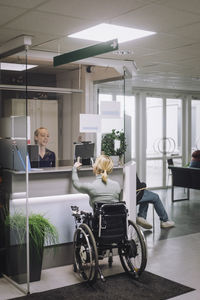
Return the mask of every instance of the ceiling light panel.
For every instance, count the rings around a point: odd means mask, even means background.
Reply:
[[[0,70],[16,71],[23,71],[27,69],[31,69],[36,67],[39,65],[29,65],[23,64],[7,63],[0,63]]]
[[[128,27],[121,26],[110,24],[104,23],[100,24],[92,27],[73,34],[67,36],[74,38],[90,40],[94,41],[105,42],[114,39],[118,38],[118,43],[121,43],[145,37],[151,35],[156,34],[156,32],[142,30]]]

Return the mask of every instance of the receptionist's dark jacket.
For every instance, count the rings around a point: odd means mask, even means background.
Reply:
[[[55,167],[55,154],[54,152],[49,150],[50,149],[46,149],[46,150],[45,154],[43,158],[40,155],[39,158],[39,167],[42,168],[51,167]]]

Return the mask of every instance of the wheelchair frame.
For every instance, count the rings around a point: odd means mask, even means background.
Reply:
[[[77,206],[71,206],[73,217],[74,215],[76,229],[74,235],[73,245],[74,257],[74,271],[78,273],[83,280],[88,282],[93,283],[97,280],[99,273],[101,280],[105,281],[105,279],[99,265],[99,260],[105,258],[108,251],[108,263],[111,268],[113,260],[113,249],[118,249],[118,253],[123,268],[128,274],[136,279],[140,276],[146,267],[147,259],[147,251],[145,239],[143,233],[137,225],[132,221],[128,219],[128,211],[124,202],[119,202],[110,204],[104,203],[96,203],[94,213],[82,211],[81,212]]]

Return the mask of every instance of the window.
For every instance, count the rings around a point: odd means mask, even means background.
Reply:
[[[192,100],[192,134],[192,147],[191,152],[192,152],[196,149],[200,149],[200,136],[199,132],[200,118],[200,100]]]
[[[181,108],[182,101],[179,99],[167,99],[166,102],[166,115],[167,113],[166,122],[166,136],[168,139],[168,143],[166,146],[166,150],[168,153],[166,154],[171,154],[176,155],[174,154],[180,155],[182,151],[181,149],[182,123],[181,112],[182,106]]]
[[[163,102],[161,98],[153,98],[147,97],[146,99],[147,119],[147,149],[146,154],[147,152],[147,157],[156,157],[161,156],[162,148],[161,141],[163,134],[162,135],[163,127],[163,106],[162,102]]]

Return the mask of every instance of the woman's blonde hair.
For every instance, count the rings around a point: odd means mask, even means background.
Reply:
[[[96,160],[93,166],[93,172],[96,174],[101,174],[103,183],[104,182],[105,184],[107,181],[108,174],[112,172],[113,167],[113,163],[112,159],[108,156],[104,155],[100,155]]]

